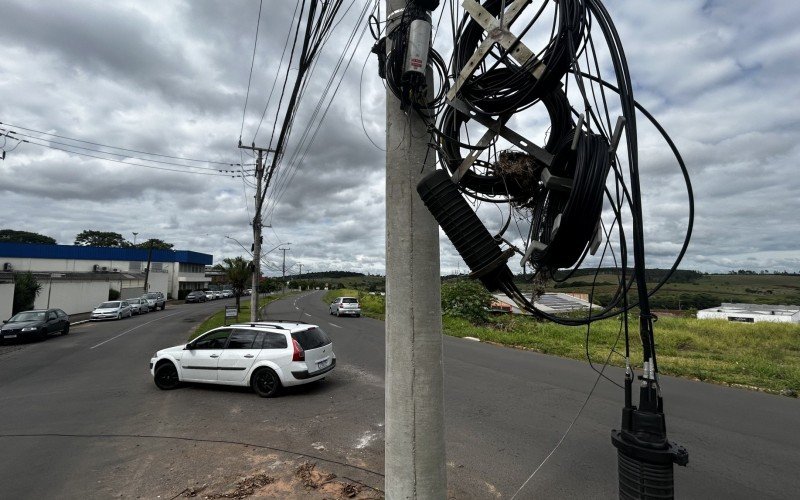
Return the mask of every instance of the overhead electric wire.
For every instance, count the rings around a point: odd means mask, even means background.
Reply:
[[[42,144],[29,139],[22,139],[21,142],[39,146],[68,153],[97,159],[126,165],[146,168],[165,171],[176,172],[186,174],[190,174],[234,178],[239,176],[222,173],[206,172],[185,170],[141,164],[106,158],[86,153],[79,152],[53,146],[46,144]]]
[[[270,217],[281,198],[296,174],[299,167],[305,159],[337,94],[358,47],[366,31],[367,25],[363,26],[359,37],[355,44],[352,43],[359,27],[363,22],[368,8],[372,0],[367,0],[355,26],[348,39],[325,87],[317,103],[300,140],[296,146],[293,154],[289,159],[287,168],[277,184],[271,203],[267,206],[265,211]],[[351,45],[353,47],[344,69],[339,72],[348,49]],[[325,106],[324,111],[320,111],[329,93],[332,95]],[[340,72],[339,79],[337,85],[333,86],[334,80]],[[321,112],[321,116],[315,125],[314,121]],[[308,134],[314,128],[313,134]]]
[[[244,125],[246,112],[251,84],[257,45],[259,32],[261,14],[263,5],[263,0],[260,0],[258,13],[256,30],[254,39],[254,43],[251,61],[251,66],[249,74],[245,103],[244,104],[242,116],[242,122],[240,130],[239,138],[241,141]]]
[[[100,154],[104,154],[124,158],[130,158],[141,161],[160,164],[183,167],[192,169],[209,170],[220,172],[234,172],[234,170],[221,169],[217,167],[209,167],[197,165],[191,165],[161,160],[157,160],[138,157],[131,155],[100,150],[53,140],[34,136],[11,130],[9,130],[9,134],[17,135],[40,141],[45,141],[51,144],[55,144],[66,147],[88,151]],[[238,166],[241,170],[241,164],[228,164],[228,166]]]
[[[123,148],[70,137],[42,131],[6,122],[0,122],[0,125],[4,125],[10,128],[16,129],[20,129],[48,136],[91,145],[107,148],[147,155],[186,161],[233,166],[240,166],[235,163],[207,160],[168,155],[143,151],[134,149]]]
[[[268,98],[252,140],[254,142],[259,132],[269,106],[275,87],[277,81],[280,74],[289,40],[291,38],[292,30],[296,16],[297,17],[298,25],[301,19],[295,15],[300,4],[300,0],[296,0],[295,9],[292,15],[292,22],[290,23],[283,49],[281,54],[281,58],[275,74]],[[290,60],[287,70],[291,63]],[[276,110],[276,114],[280,111]]]

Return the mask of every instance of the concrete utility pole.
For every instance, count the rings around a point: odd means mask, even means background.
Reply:
[[[286,283],[285,279],[286,273],[285,259],[286,255],[287,248],[282,248],[283,254],[282,275],[282,289],[285,294],[286,288]]]
[[[440,268],[438,225],[419,197],[415,187],[421,178],[434,169],[434,153],[428,154],[429,135],[425,124],[415,111],[403,112],[399,99],[387,87],[386,104],[386,307],[385,482],[386,497],[393,499],[445,499],[447,490],[444,436],[444,424]],[[399,23],[406,5],[406,0],[387,0],[387,34]],[[429,99],[432,95],[430,68],[428,74]],[[387,54],[391,51],[391,40],[387,39]]]
[[[255,211],[252,223],[253,231],[253,268],[250,319],[251,324],[258,321],[258,297],[259,299],[258,287],[260,283],[261,269],[261,246],[262,218],[261,214],[264,194],[262,190],[262,180],[264,176],[264,163],[263,152],[273,152],[275,151],[267,148],[259,148],[252,145],[243,147],[240,140],[238,147],[242,149],[248,149],[257,151],[256,176],[257,182],[255,200]]]
[[[152,258],[153,242],[151,238],[148,248],[147,261],[145,272],[144,289],[144,293],[148,293],[149,284],[148,284]]]

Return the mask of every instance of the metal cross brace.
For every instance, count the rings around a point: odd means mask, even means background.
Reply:
[[[463,176],[483,151],[498,135],[519,147],[545,165],[550,166],[553,160],[553,155],[544,149],[532,143],[508,127],[503,123],[509,118],[501,116],[496,120],[471,110],[460,99],[453,99],[447,103],[459,112],[474,119],[488,129],[475,146],[482,149],[471,151],[451,177],[453,183],[458,183]]]
[[[513,23],[531,0],[515,0],[505,13],[500,14],[504,17],[502,22],[487,11],[475,0],[462,0],[462,4],[465,9],[484,29],[488,35],[473,54],[457,77],[446,97],[450,100],[454,99],[458,91],[463,84],[474,72],[496,42],[509,51],[509,55],[519,64],[524,65],[532,60],[536,61],[534,53],[511,33],[506,26]],[[546,66],[539,60],[531,69],[532,74],[538,79],[544,72]]]

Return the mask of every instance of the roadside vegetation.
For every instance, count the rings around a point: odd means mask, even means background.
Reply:
[[[201,334],[218,327],[223,326],[226,322],[224,306],[220,305],[222,310],[210,316],[197,327],[189,336],[188,341],[192,340]],[[250,297],[246,297],[241,302],[237,319],[231,318],[228,319],[227,324],[250,322]],[[263,307],[271,302],[284,298],[286,295],[280,294],[275,295],[263,296],[259,296],[259,307]]]
[[[761,323],[752,324],[674,316],[662,316],[655,324],[659,369],[662,374],[685,377],[715,383],[741,386],[794,396],[800,391],[800,326],[791,324]],[[593,323],[588,331],[586,327],[567,327],[521,315],[489,315],[486,308],[488,295],[482,288],[465,279],[444,283],[442,288],[443,330],[445,334],[457,337],[474,337],[484,341],[585,361],[588,354],[593,363],[602,365],[615,345],[615,352],[608,361],[614,366],[624,366],[624,342],[621,319],[617,317]],[[338,296],[359,296],[364,315],[380,319],[384,317],[384,297],[349,289],[328,291],[323,299],[328,303]],[[633,363],[640,364],[641,343],[638,336],[638,318],[634,312],[629,318],[629,329]]]

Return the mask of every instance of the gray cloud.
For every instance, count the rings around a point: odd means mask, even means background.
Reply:
[[[800,159],[800,124],[792,104],[800,99],[800,67],[793,63],[800,48],[799,3],[683,0],[657,5],[616,1],[606,2],[625,44],[638,100],[657,116],[680,148],[693,178],[697,216],[693,239],[683,267],[714,271],[743,268],[800,270],[797,214],[800,209],[800,178],[793,174]],[[251,164],[255,161],[237,148],[249,72],[258,2],[29,2],[8,0],[0,8],[4,26],[0,34],[5,56],[0,62],[0,121],[57,134],[161,154]],[[347,269],[376,273],[384,270],[384,152],[372,145],[362,129],[381,147],[384,140],[384,89],[369,55],[371,36],[365,36],[346,76],[310,149],[297,148],[355,20],[356,4],[326,46],[298,111],[291,141],[270,188],[270,228],[265,233],[265,248],[291,241],[286,264],[306,270]],[[246,253],[230,236],[250,248],[254,188],[239,179],[211,177],[120,165],[23,144],[0,163],[0,195],[3,200],[4,226],[48,234],[67,244],[83,229],[100,229],[163,239],[183,248],[213,253],[216,259]],[[686,197],[677,166],[655,131],[640,117],[641,172],[649,265],[669,266],[681,241],[687,215]],[[265,105],[278,68],[295,3],[265,1],[242,141],[251,142]],[[543,141],[547,123],[541,110],[535,108],[514,118],[512,126],[536,141]],[[443,273],[467,269],[443,234],[441,244]],[[279,82],[256,141],[268,144],[281,86]],[[496,208],[483,204],[478,212],[493,232],[503,220]],[[450,50],[446,18],[435,44],[446,57]],[[522,243],[515,227],[509,236],[517,245]],[[276,250],[266,257],[279,265]]]

